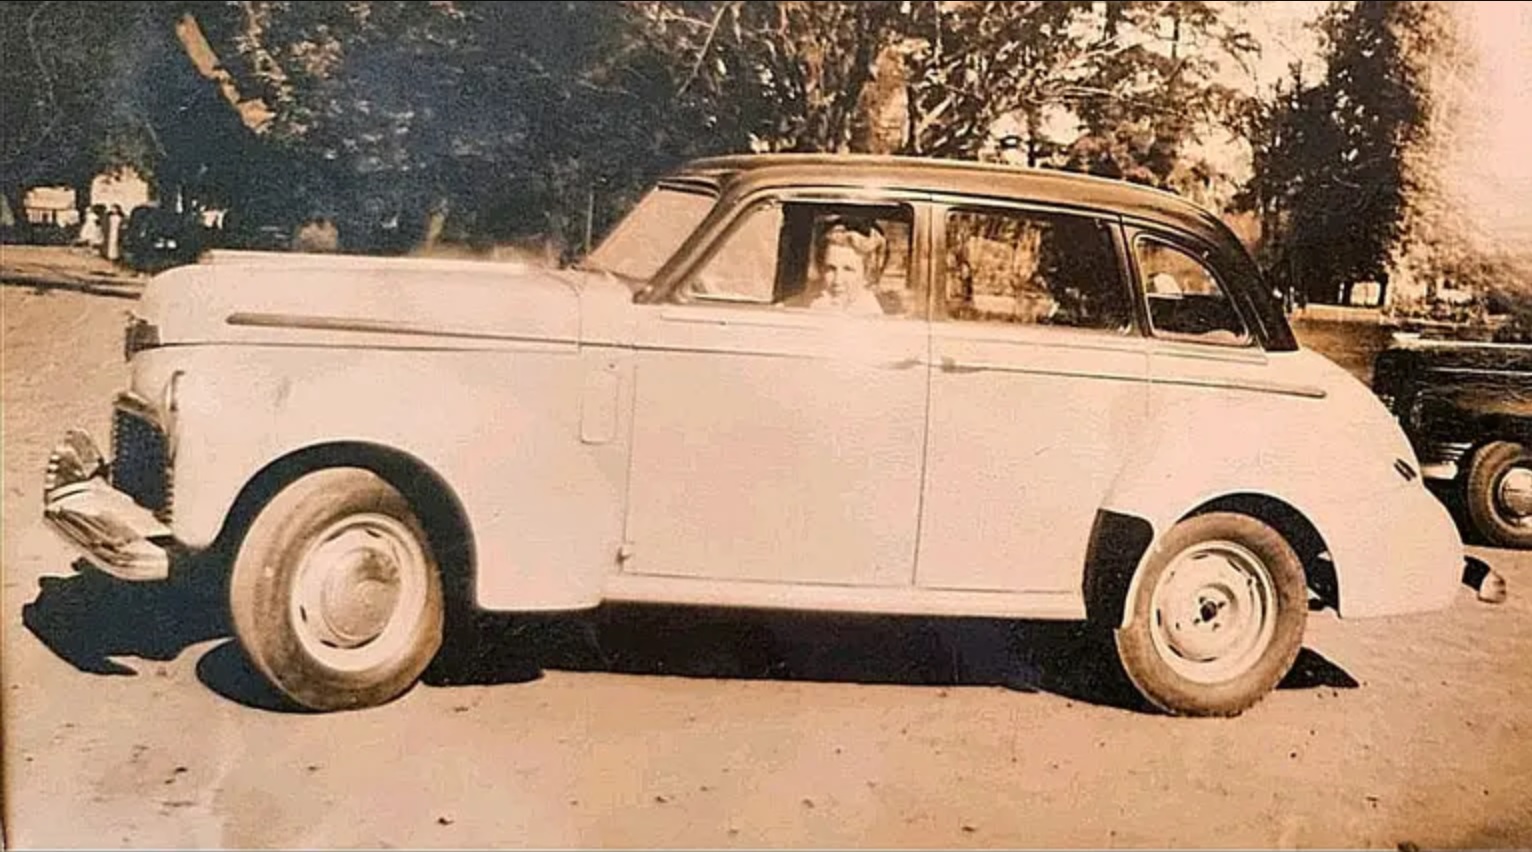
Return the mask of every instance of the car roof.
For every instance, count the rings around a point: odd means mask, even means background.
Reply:
[[[743,154],[698,159],[680,168],[673,178],[701,180],[724,192],[803,183],[860,188],[893,189],[1026,201],[1117,214],[1179,229],[1228,250],[1235,236],[1213,213],[1173,193],[1129,182],[1052,169],[908,156],[845,154]]]

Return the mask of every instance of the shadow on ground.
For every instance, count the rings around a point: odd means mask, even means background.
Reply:
[[[73,575],[41,577],[39,595],[21,611],[25,627],[59,657],[83,672],[106,675],[133,675],[135,670],[111,659],[118,656],[164,661],[174,659],[191,645],[231,634],[221,572],[189,570],[161,583],[127,583],[108,576],[81,559]]]
[[[550,670],[692,677],[931,686],[993,686],[1024,692],[1047,692],[1083,702],[1141,712],[1149,709],[1117,667],[1111,638],[1072,623],[738,611],[640,605],[608,605],[588,613],[554,616],[503,616],[482,613],[454,631],[424,680],[437,687],[525,683]],[[171,581],[148,584],[121,583],[83,564],[73,577],[44,577],[38,597],[22,609],[25,626],[59,657],[85,673],[129,676],[135,672],[113,657],[171,660],[196,643],[232,636],[221,569],[193,564],[178,568]],[[227,699],[257,709],[284,713],[295,709],[270,688],[232,638],[203,655],[195,667],[200,681]],[[1304,648],[1281,689],[1357,687],[1356,680],[1316,652]]]
[[[702,610],[676,607],[609,605],[587,615],[563,617],[481,617],[470,635],[458,637],[440,657],[425,680],[436,686],[512,683],[535,679],[544,669],[690,677],[934,686],[994,686],[1025,692],[1047,692],[1082,702],[1142,712],[1150,710],[1117,666],[1112,637],[1074,623]],[[1360,684],[1353,677],[1315,651],[1304,648],[1279,689],[1354,688]]]

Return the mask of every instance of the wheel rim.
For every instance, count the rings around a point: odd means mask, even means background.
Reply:
[[[1494,490],[1495,502],[1498,513],[1508,522],[1517,526],[1532,526],[1532,467],[1516,466],[1505,472],[1500,478]]]
[[[425,552],[411,530],[395,519],[382,514],[353,515],[327,528],[306,551],[298,569],[290,599],[290,616],[303,650],[323,664],[341,671],[362,671],[390,661],[408,648],[424,614],[429,567]]]
[[[1151,602],[1152,632],[1155,648],[1162,659],[1179,675],[1202,685],[1232,680],[1250,669],[1269,647],[1276,629],[1277,599],[1274,582],[1264,562],[1247,548],[1232,542],[1217,541],[1199,544],[1179,554],[1157,581]]]

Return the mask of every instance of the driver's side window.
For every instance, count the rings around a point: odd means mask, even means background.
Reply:
[[[913,241],[913,212],[904,205],[843,204],[770,200],[758,203],[744,211],[678,292],[685,302],[767,306],[864,316],[911,316],[923,313],[923,296],[914,290],[910,263]]]

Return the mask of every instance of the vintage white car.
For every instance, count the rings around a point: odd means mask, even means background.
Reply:
[[[1149,701],[1172,714],[1238,715],[1276,687],[1299,652],[1312,599],[1348,617],[1414,613],[1449,606],[1464,570],[1464,550],[1450,517],[1422,486],[1417,459],[1394,420],[1364,385],[1297,343],[1275,299],[1237,239],[1212,215],[1168,193],[1058,172],[897,158],[760,155],[699,160],[658,183],[585,261],[568,270],[480,262],[230,254],[159,275],[133,310],[126,341],[132,381],[116,402],[110,462],[84,433],[70,431],[49,464],[45,517],[101,569],[127,581],[160,581],[185,564],[169,554],[224,549],[235,633],[256,667],[294,703],[320,711],[377,705],[409,691],[438,652],[454,618],[478,611],[577,611],[612,601],[874,613],[1087,620],[1113,631],[1121,667]]]

